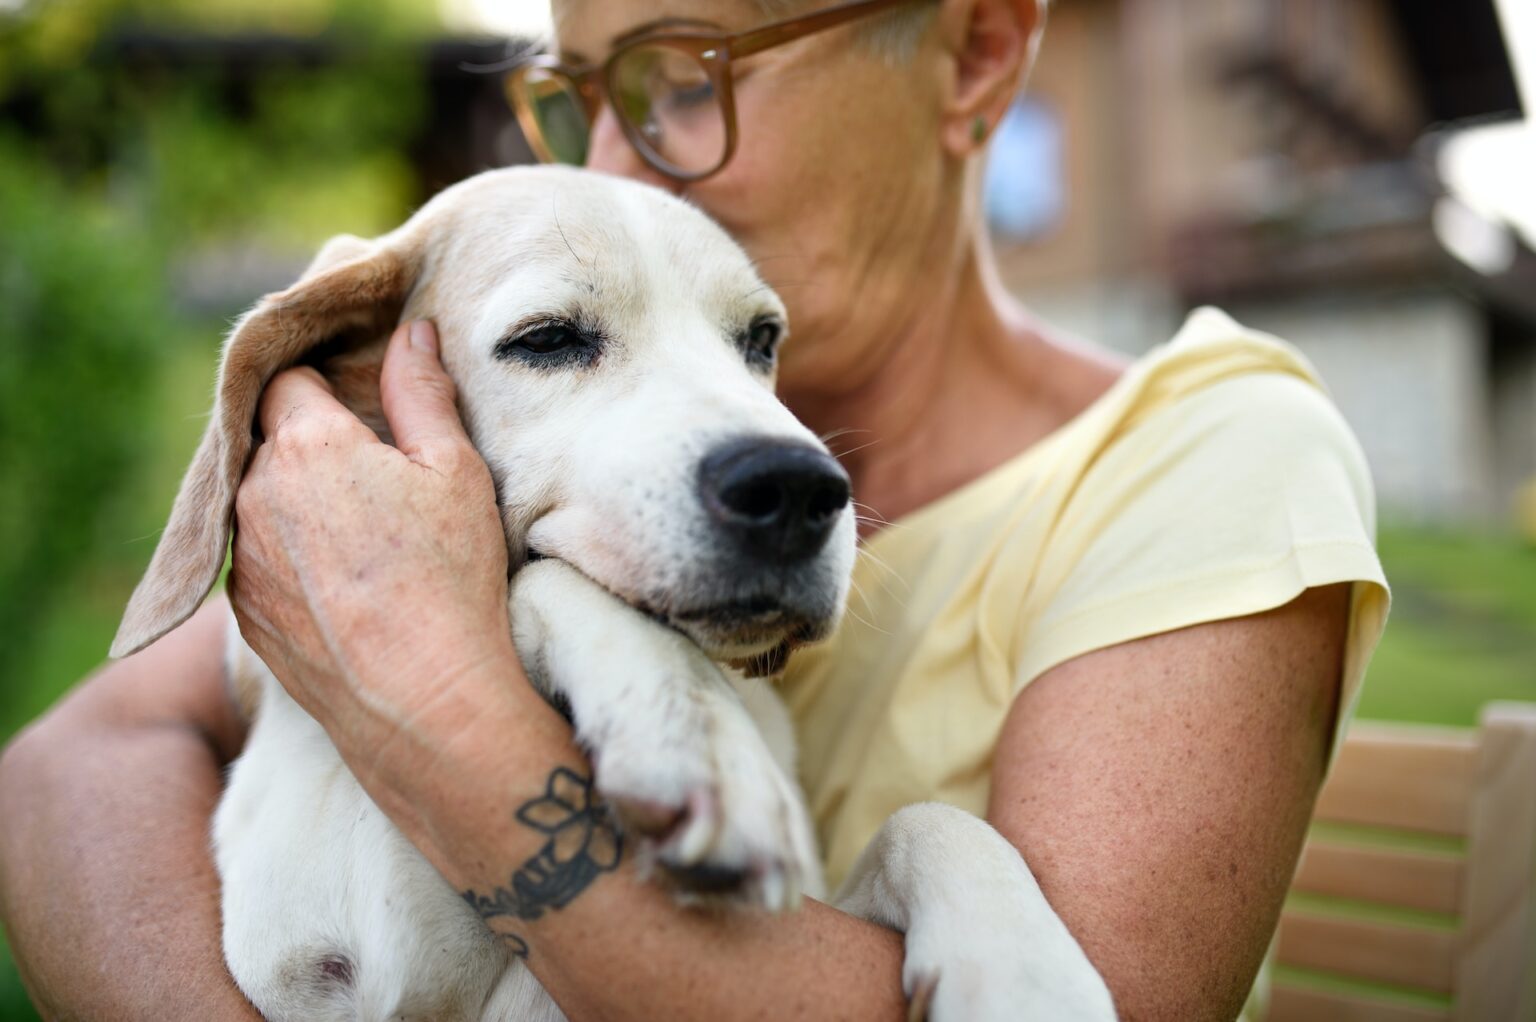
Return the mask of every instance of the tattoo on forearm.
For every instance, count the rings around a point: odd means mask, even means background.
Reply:
[[[622,855],[622,837],[608,808],[596,798],[591,779],[565,767],[557,767],[549,776],[545,794],[522,805],[514,814],[519,822],[549,837],[541,850],[511,875],[509,887],[498,887],[488,895],[467,888],[461,895],[487,922],[498,917],[528,921],[539,919],[546,910],[564,908],[602,873],[616,870]],[[515,934],[502,933],[516,955],[526,958],[530,952],[526,939]]]

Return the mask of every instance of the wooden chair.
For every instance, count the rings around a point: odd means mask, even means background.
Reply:
[[[1352,727],[1317,805],[1313,827],[1280,924],[1269,1022],[1532,1022],[1536,1013],[1536,704],[1497,703],[1487,706],[1476,731],[1363,722]]]

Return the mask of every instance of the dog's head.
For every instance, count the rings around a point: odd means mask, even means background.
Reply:
[[[703,214],[671,196],[631,182],[560,168],[520,168],[483,174],[442,193],[400,229],[378,240],[335,239],[294,287],[263,299],[234,329],[225,347],[214,412],[147,573],[134,593],[111,653],[121,657],[148,644],[187,618],[214,584],[226,551],[235,492],[256,441],[255,410],[264,384],[282,368],[308,362],[327,374],[344,402],[383,434],[376,382],[385,337],[401,318],[435,320],[469,434],[493,471],[513,567],[532,555],[564,559],[616,595],[684,632],[717,659],[747,658],[826,635],[840,613],[854,554],[855,528],[845,475],[820,442],[772,396],[776,349],[786,333],[784,308],[739,248]]]

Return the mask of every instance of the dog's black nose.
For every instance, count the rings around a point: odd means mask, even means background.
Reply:
[[[711,517],[747,552],[759,558],[790,563],[808,558],[821,551],[850,497],[848,476],[831,456],[804,444],[759,438],[745,438],[727,443],[710,452],[700,464],[699,479],[701,498]]]

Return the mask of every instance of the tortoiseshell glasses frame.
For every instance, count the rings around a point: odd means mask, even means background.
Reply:
[[[658,27],[622,39],[601,65],[569,65],[550,54],[520,58],[507,73],[503,85],[531,148],[543,162],[585,164],[591,132],[606,98],[627,140],[647,164],[666,177],[688,184],[717,174],[735,154],[739,136],[734,100],[732,62],[916,0],[855,0],[735,34],[702,29]]]

